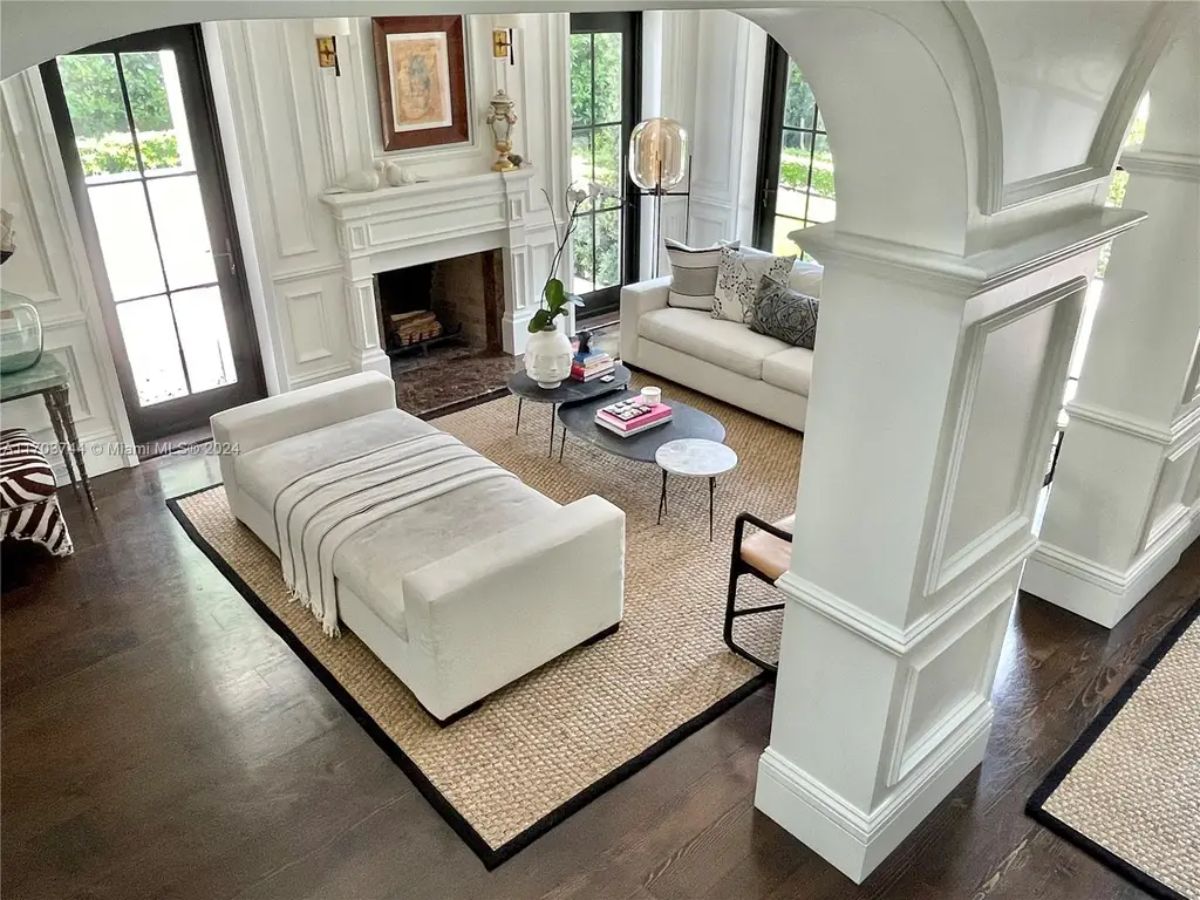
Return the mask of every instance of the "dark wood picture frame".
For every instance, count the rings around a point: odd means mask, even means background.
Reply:
[[[384,149],[389,151],[465,143],[470,140],[469,120],[467,110],[467,88],[464,21],[463,16],[398,16],[372,18],[372,26]],[[449,76],[449,99],[451,123],[445,126],[399,131],[395,128],[393,88],[389,65],[388,38],[393,34],[441,33],[445,35]]]

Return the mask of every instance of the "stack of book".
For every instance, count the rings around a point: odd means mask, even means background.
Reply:
[[[598,410],[595,417],[596,424],[622,437],[629,437],[669,422],[672,416],[671,407],[661,402],[650,406],[644,404],[639,396],[613,403]]]
[[[395,314],[390,317],[392,330],[397,344],[404,346],[440,336],[443,330],[443,326],[432,311],[424,310]]]
[[[589,382],[614,372],[615,362],[609,354],[601,351],[586,350],[577,352],[572,359],[571,378],[577,381]]]

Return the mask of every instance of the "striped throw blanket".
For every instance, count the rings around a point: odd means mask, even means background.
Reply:
[[[0,540],[22,540],[40,543],[56,556],[66,556],[74,551],[66,524],[61,514],[56,495],[56,481],[51,467],[37,445],[25,429],[14,428],[0,431]]]
[[[338,610],[333,565],[338,549],[373,525],[404,510],[433,501],[487,479],[517,478],[448,435],[435,432],[408,438],[308,472],[285,485],[274,498],[272,513],[283,576],[293,599],[312,611],[327,635],[338,635]]]

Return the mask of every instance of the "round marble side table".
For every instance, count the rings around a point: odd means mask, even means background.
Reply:
[[[667,442],[656,451],[655,460],[662,470],[662,484],[657,522],[659,525],[666,507],[668,473],[688,477],[707,477],[709,488],[709,540],[713,540],[714,496],[716,476],[732,470],[738,463],[737,453],[729,447],[716,441],[689,438]]]

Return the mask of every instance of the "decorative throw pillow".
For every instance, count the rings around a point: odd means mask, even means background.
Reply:
[[[665,239],[665,244],[672,271],[672,280],[668,295],[668,306],[710,311],[713,307],[721,247],[739,248],[739,242],[721,242],[709,248],[691,248],[670,239]]]
[[[785,283],[795,260],[795,256],[780,257],[752,248],[739,249],[723,247],[720,251],[720,260],[712,314],[714,318],[750,324],[761,281],[765,277]]]
[[[786,285],[765,276],[761,281],[761,290],[753,310],[752,330],[807,349],[813,350],[819,309],[819,299],[797,292]]]
[[[820,299],[823,277],[823,268],[820,264],[798,260],[794,264],[787,281],[788,286],[793,290]]]

